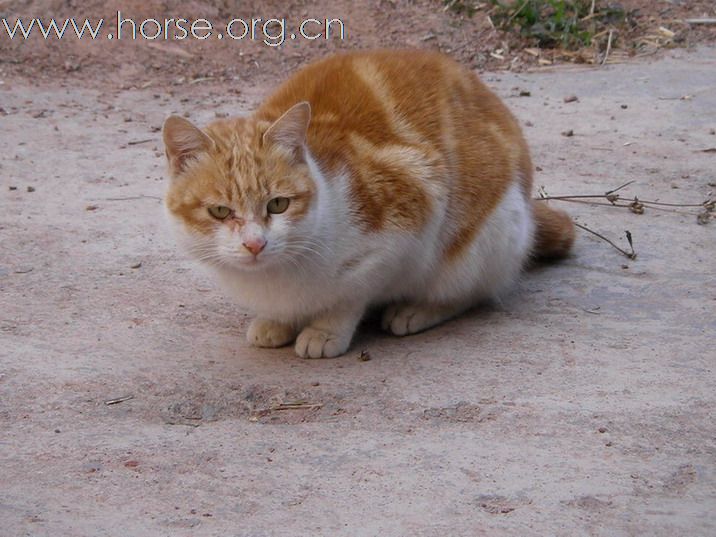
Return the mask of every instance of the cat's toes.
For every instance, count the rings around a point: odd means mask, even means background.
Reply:
[[[255,346],[273,348],[284,346],[292,342],[296,336],[296,332],[293,327],[276,321],[257,318],[251,322],[247,332],[247,339],[249,343]]]
[[[395,335],[400,336],[416,333],[426,329],[436,324],[435,315],[430,311],[428,307],[417,305],[393,305],[388,307],[383,314],[381,325],[383,329]]]
[[[298,356],[305,358],[331,358],[339,356],[347,350],[350,344],[350,337],[344,337],[322,330],[306,326],[298,336],[296,340],[295,350]]]

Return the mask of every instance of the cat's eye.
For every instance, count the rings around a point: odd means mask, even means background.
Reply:
[[[289,198],[283,197],[278,197],[269,201],[267,205],[267,209],[268,213],[273,214],[280,214],[286,211],[288,207],[290,202]]]
[[[210,215],[217,219],[222,220],[226,219],[231,213],[231,209],[225,206],[214,206],[207,208]]]

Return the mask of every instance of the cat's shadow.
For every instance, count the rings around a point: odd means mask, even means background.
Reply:
[[[463,334],[473,326],[481,325],[494,320],[495,316],[504,311],[504,304],[488,302],[473,307],[458,316],[420,332],[404,336],[396,336],[385,331],[381,326],[382,308],[370,309],[357,329],[350,352],[356,353],[401,345],[412,347],[430,343],[445,337],[458,336]]]

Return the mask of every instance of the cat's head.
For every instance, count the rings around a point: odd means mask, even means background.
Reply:
[[[201,130],[184,118],[173,116],[165,121],[163,133],[171,180],[165,199],[168,213],[175,224],[179,241],[194,258],[209,264],[245,270],[256,270],[287,263],[310,247],[310,231],[315,211],[316,183],[311,173],[306,145],[306,135],[311,111],[308,103],[302,102],[294,106],[273,123],[247,118],[220,120]]]

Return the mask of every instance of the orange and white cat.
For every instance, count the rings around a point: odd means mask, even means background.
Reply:
[[[425,330],[511,288],[529,258],[566,256],[574,239],[574,227],[568,215],[531,200],[532,163],[518,124],[503,104],[469,71],[441,54],[419,51],[373,51],[332,56],[301,69],[275,91],[253,115],[215,121],[202,130],[179,116],[168,117],[163,130],[171,178],[165,204],[181,245],[192,257],[210,267],[239,303],[256,314],[248,330],[248,341],[259,347],[278,347],[294,342],[298,356],[314,358],[339,356],[348,349],[355,330],[368,307],[383,306],[382,327],[398,336]]]

